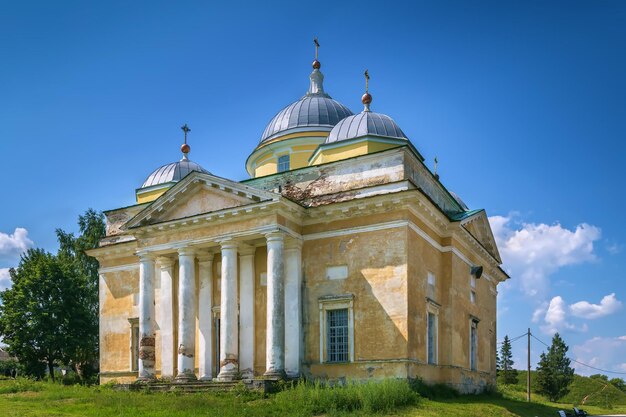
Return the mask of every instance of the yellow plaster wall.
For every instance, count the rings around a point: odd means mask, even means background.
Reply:
[[[138,294],[139,268],[101,274],[100,289],[102,296],[100,304],[100,368],[103,373],[120,374],[112,376],[111,379],[124,378],[130,378],[134,380],[136,373],[131,372],[131,327],[128,318],[138,318]]]
[[[398,144],[386,143],[368,140],[360,142],[347,144],[343,146],[327,149],[320,150],[314,160],[309,163],[309,165],[317,165],[337,161],[388,149],[398,147]]]
[[[140,204],[150,202],[155,200],[167,191],[170,188],[160,188],[155,190],[144,192],[136,192],[136,200],[138,204]]]
[[[464,392],[472,392],[479,386],[495,383],[495,333],[496,299],[491,289],[492,284],[484,278],[476,280],[476,292],[477,300],[474,305],[470,300],[470,280],[469,265],[452,252],[440,253],[415,232],[411,230],[408,237],[409,281],[411,290],[409,294],[409,351],[413,361],[409,371],[411,377],[421,377],[428,381],[449,383]],[[427,365],[426,336],[426,326],[427,296],[431,297],[439,305],[438,328],[438,365]],[[479,319],[478,330],[477,371],[470,370],[469,346],[471,316]],[[476,254],[469,252],[452,238],[448,243],[453,245],[467,256],[471,262],[480,263]],[[436,285],[434,294],[428,294],[427,275],[429,271],[435,274]]]
[[[305,371],[315,377],[381,377],[391,373],[395,376],[401,376],[404,365],[396,369],[389,361],[407,358],[407,341],[408,335],[406,294],[407,288],[406,271],[406,231],[400,228],[381,231],[305,241],[303,252],[305,289],[304,293]],[[320,363],[320,342],[319,299],[324,296],[354,294],[354,345],[355,363],[337,364]],[[330,280],[326,278],[326,266],[348,265],[348,278],[340,280]]]

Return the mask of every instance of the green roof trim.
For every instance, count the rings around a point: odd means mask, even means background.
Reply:
[[[446,215],[450,218],[449,219],[456,222],[461,221],[473,216],[478,213],[486,211],[483,209],[475,209],[473,210],[465,211],[453,214],[449,213]]]

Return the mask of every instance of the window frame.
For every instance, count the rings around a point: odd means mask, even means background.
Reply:
[[[130,353],[129,364],[131,372],[139,372],[139,319],[136,317],[132,318],[128,318],[130,334],[130,340],[129,347]]]
[[[320,343],[319,362],[325,364],[333,364],[350,363],[354,362],[354,297],[351,293],[345,295],[322,297],[318,299],[319,307],[319,321],[320,325],[319,329]],[[347,309],[348,315],[348,362],[329,362],[327,349],[328,345],[328,333],[327,312],[331,310],[339,310],[342,309]]]
[[[278,155],[277,158],[277,173],[285,172],[290,170],[290,154],[284,154],[282,155]],[[284,166],[286,163],[286,169],[281,169],[281,163]],[[286,162],[285,160],[286,157]]]
[[[439,306],[430,301],[427,303],[426,314],[426,364],[431,365],[438,365],[439,335]],[[434,359],[431,363],[430,356],[430,348],[431,348],[429,339],[430,326],[429,317],[430,315],[434,316],[434,347],[433,351]]]
[[[470,326],[469,331],[469,366],[470,370],[474,371],[478,371],[478,325],[479,321],[476,317],[471,317],[469,321]],[[474,339],[472,339],[472,333],[474,333]]]

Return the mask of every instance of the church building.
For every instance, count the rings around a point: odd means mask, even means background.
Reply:
[[[106,237],[89,254],[99,259],[100,373],[101,383],[166,380],[175,382],[297,378],[332,380],[419,377],[429,383],[446,383],[464,392],[475,392],[496,381],[496,286],[507,277],[484,209],[470,209],[425,166],[423,156],[390,116],[376,112],[366,84],[362,111],[355,113],[325,92],[317,48],[307,94],[279,111],[268,123],[245,165],[250,178],[240,181],[219,177],[191,160],[185,124],[181,160],[156,168],[136,190],[135,205],[106,211]]]

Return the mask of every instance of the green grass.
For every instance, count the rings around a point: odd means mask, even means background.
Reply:
[[[423,387],[416,387],[402,381],[387,381],[380,383],[354,384],[333,388],[309,384],[298,384],[292,388],[264,398],[261,394],[238,389],[228,393],[205,393],[189,394],[116,391],[106,386],[85,387],[76,385],[72,386],[19,379],[0,381],[0,416],[13,417],[82,416],[86,417],[131,416],[179,417],[198,416],[268,416],[308,417],[313,416],[362,416],[379,415],[411,417],[511,417],[556,416],[556,410],[561,409],[571,410],[571,405],[551,404],[541,397],[535,395],[533,404],[524,401],[524,393],[516,386],[506,387],[501,394],[470,396],[452,395],[441,387],[429,391]],[[596,415],[607,411],[598,408],[584,407]],[[626,413],[626,407],[611,410],[611,414]],[[416,391],[421,391],[432,399],[419,395]]]

